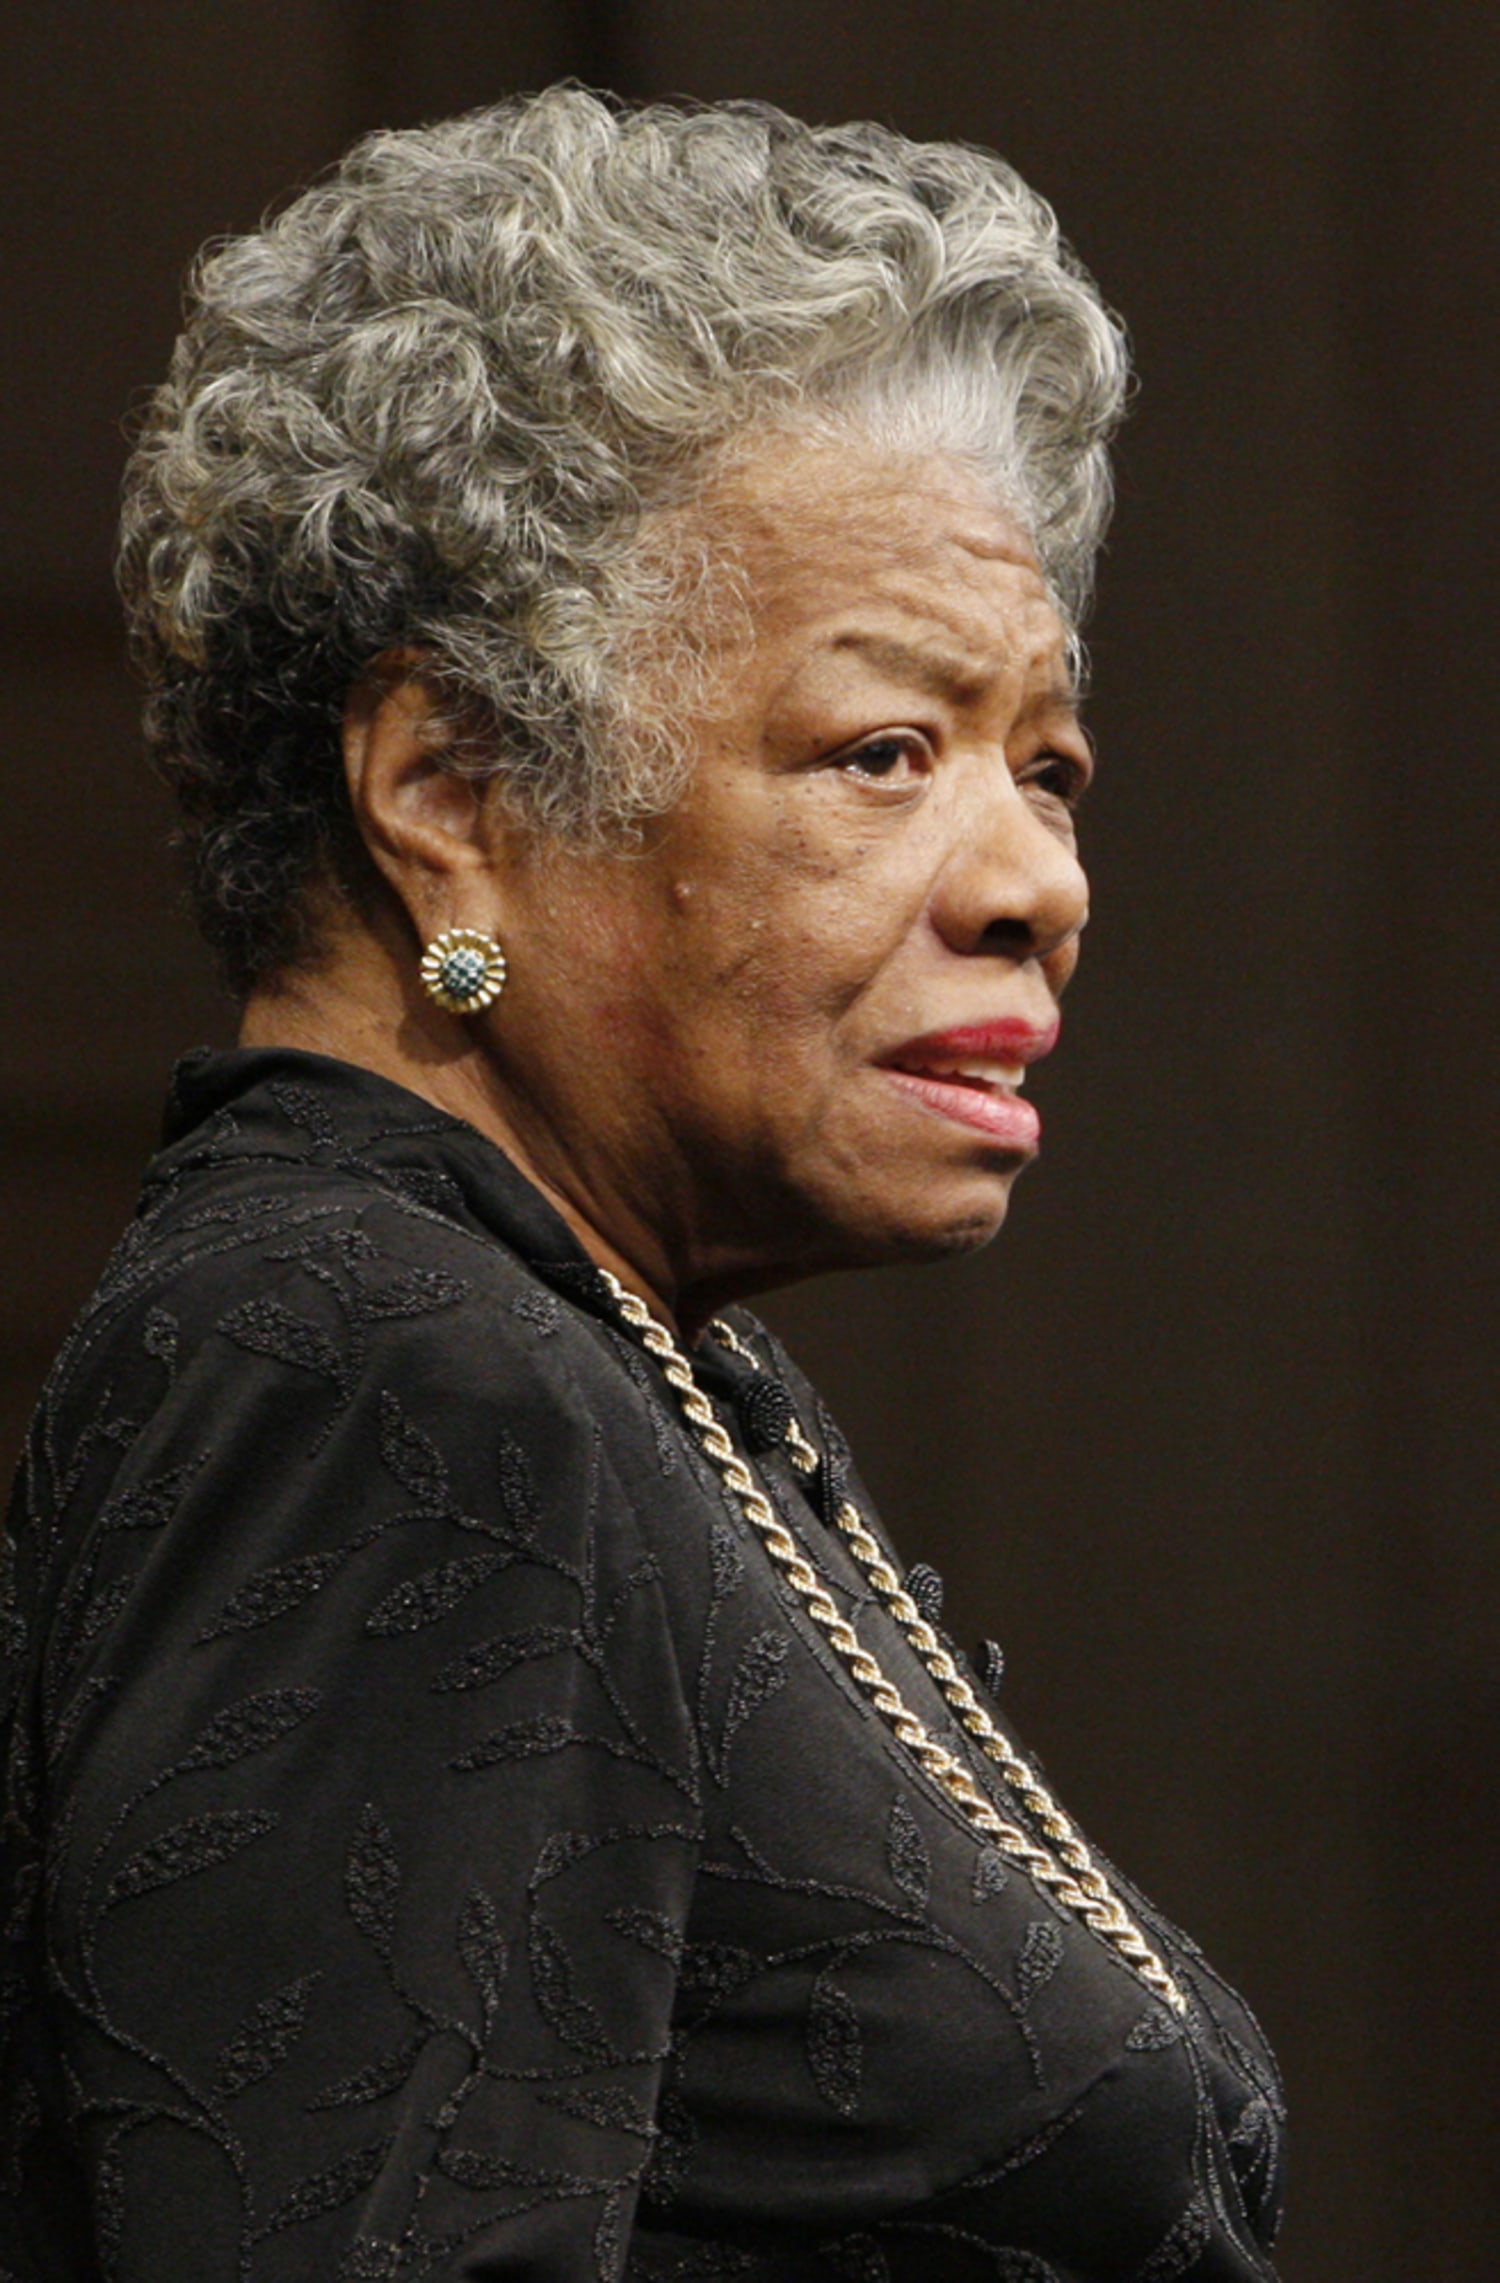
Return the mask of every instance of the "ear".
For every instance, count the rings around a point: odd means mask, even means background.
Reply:
[[[493,805],[485,800],[483,787],[448,766],[453,732],[443,718],[419,651],[396,650],[382,655],[352,689],[345,705],[342,734],[345,773],[355,825],[374,864],[406,912],[420,942],[451,926],[495,927],[497,916],[497,836]]]

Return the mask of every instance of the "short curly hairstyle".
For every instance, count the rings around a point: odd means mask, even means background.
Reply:
[[[417,646],[455,724],[454,765],[497,778],[522,819],[575,844],[607,845],[680,796],[690,762],[672,728],[730,588],[724,549],[681,509],[719,456],[779,423],[861,431],[898,449],[943,450],[980,464],[1028,533],[1064,616],[1077,629],[1110,499],[1106,447],[1128,385],[1124,339],[1039,198],[998,158],[965,146],[913,143],[876,124],[813,129],[759,103],[628,108],[569,84],[424,129],[373,134],[256,233],[208,247],[196,266],[169,376],[145,412],[126,478],[119,569],[135,654],[148,679],[147,746],[177,797],[200,922],[237,993],[316,951],[308,886],[358,877],[337,732],[349,689],[383,651]]]

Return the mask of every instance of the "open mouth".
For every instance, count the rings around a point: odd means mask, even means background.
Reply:
[[[955,1061],[890,1062],[882,1066],[891,1080],[907,1095],[948,1120],[981,1132],[1010,1151],[1034,1152],[1040,1139],[1040,1119],[1033,1105],[1021,1099],[1019,1091],[1025,1076],[1025,1065],[968,1057]]]
[[[1019,1096],[1030,1064],[1051,1052],[1059,1034],[1055,1011],[1041,1022],[1009,1015],[933,1030],[905,1041],[882,1058],[880,1066],[890,1081],[908,1100],[933,1113],[984,1136],[1010,1154],[1030,1155],[1038,1148],[1041,1122],[1034,1107]]]
[[[1005,1062],[976,1056],[949,1061],[927,1060],[894,1061],[886,1067],[905,1075],[965,1086],[983,1092],[992,1092],[998,1089],[1017,1090],[1025,1083],[1026,1066],[1019,1062]]]

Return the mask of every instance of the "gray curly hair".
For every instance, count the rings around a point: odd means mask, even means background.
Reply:
[[[915,144],[875,124],[811,129],[762,104],[627,109],[565,85],[421,130],[373,134],[260,231],[204,250],[167,380],[148,406],[127,473],[118,569],[136,656],[148,677],[147,745],[178,800],[200,921],[237,992],[316,951],[307,887],[316,879],[349,890],[360,874],[340,762],[339,722],[349,689],[385,650],[418,647],[453,726],[452,765],[499,781],[519,817],[572,843],[608,845],[680,796],[691,761],[673,730],[734,592],[725,545],[681,512],[718,458],[780,424],[859,432],[896,449],[944,450],[981,466],[1030,536],[1063,616],[1077,629],[1110,499],[1106,447],[1127,388],[1125,343],[1041,200],[998,158],[965,146]]]

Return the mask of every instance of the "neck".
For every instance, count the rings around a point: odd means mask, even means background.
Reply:
[[[490,1056],[482,1049],[469,1020],[444,1013],[420,992],[402,991],[398,977],[380,974],[372,961],[353,964],[335,958],[314,972],[289,974],[257,987],[244,1004],[238,1042],[246,1048],[286,1048],[330,1056],[384,1076],[476,1129],[499,1148],[549,1202],[596,1264],[610,1272],[680,1338],[693,1339],[712,1308],[682,1318],[664,1253],[646,1231],[638,1248],[615,1244],[590,1212],[547,1172],[546,1153],[531,1139]]]

